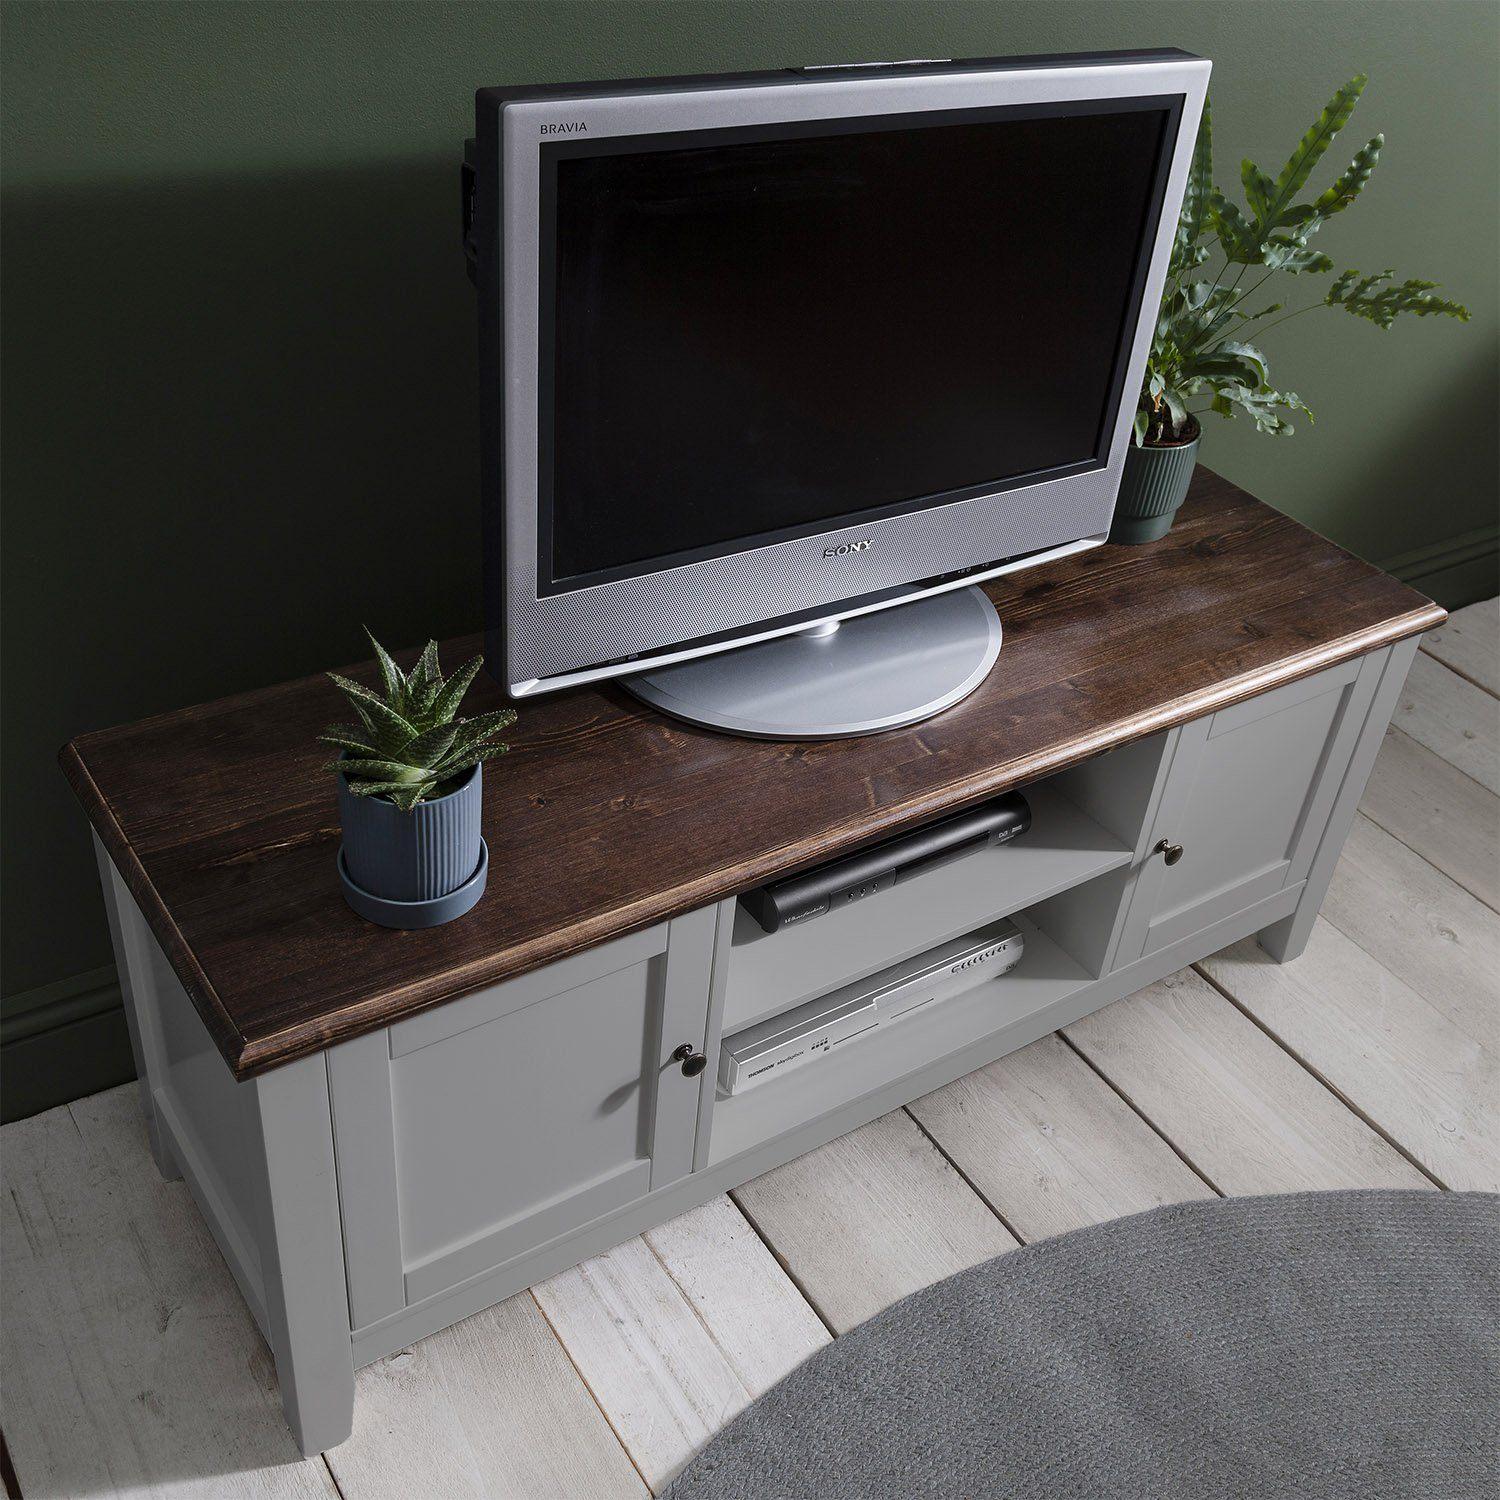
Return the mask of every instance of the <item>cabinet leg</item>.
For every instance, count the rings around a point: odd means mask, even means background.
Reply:
[[[150,935],[137,907],[96,834],[94,844],[131,1045],[151,1154],[164,1181],[178,1181],[183,1174],[167,1144],[156,1112],[155,1089],[161,1083],[164,1070],[149,964]]]
[[[336,1182],[327,1065],[321,1053],[284,1066],[243,1086],[251,1089],[259,1140],[252,1143],[259,1213],[257,1227],[269,1333],[287,1422],[302,1453],[310,1457],[344,1441],[352,1431],[354,1392],[352,1341]]]
[[[1288,917],[1261,929],[1257,936],[1259,947],[1278,963],[1285,963],[1297,959],[1305,949],[1317,911],[1316,905],[1311,905],[1306,912],[1305,919],[1302,905]]]

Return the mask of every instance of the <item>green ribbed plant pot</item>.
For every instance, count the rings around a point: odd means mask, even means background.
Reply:
[[[1189,442],[1168,446],[1128,447],[1109,539],[1112,543],[1131,545],[1155,541],[1166,534],[1185,498],[1196,465],[1201,432]]]

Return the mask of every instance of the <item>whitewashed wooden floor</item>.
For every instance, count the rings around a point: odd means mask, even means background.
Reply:
[[[1212,1195],[1380,1185],[1496,1189],[1500,1184],[1500,1080],[1496,1066],[1500,954],[1500,609],[1494,601],[1459,612],[1419,655],[1307,954],[1280,968],[1246,941],[672,1222],[359,1373],[355,1434],[323,1459],[300,1460],[281,1422],[273,1364],[182,1184],[162,1184],[149,1161],[130,1086],[7,1127],[0,1134],[4,1177],[3,1432],[26,1500],[63,1496],[567,1497],[642,1496],[657,1490],[720,1425],[809,1353],[904,1294],[1017,1244],[1168,1201]]]

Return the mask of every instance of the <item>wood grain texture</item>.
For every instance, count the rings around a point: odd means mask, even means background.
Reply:
[[[770,1244],[822,1318],[837,1333],[842,1334],[906,1294],[1016,1246],[1017,1241],[902,1109],[896,1111],[746,1184],[731,1195]]]
[[[1463,1034],[1491,1049],[1500,1047],[1500,915],[1470,895],[1401,842],[1361,815],[1356,819],[1322,905],[1322,916],[1445,1014]]]
[[[1392,718],[1392,724],[1494,793],[1500,794],[1500,700],[1455,672],[1427,653],[1419,651],[1412,663]]]
[[[765,1391],[832,1337],[741,1212],[726,1195],[646,1232],[643,1238],[750,1390]]]
[[[1276,964],[1249,938],[1197,966],[1251,1016],[1448,1188],[1500,1192],[1500,1057],[1463,1033],[1443,1014],[1333,926],[1319,918],[1304,953],[1290,964]]]
[[[1064,1034],[1221,1192],[1230,1195],[1363,1187],[1431,1187],[1430,1181],[1195,972],[1187,968],[1066,1028]]]
[[[1360,804],[1360,812],[1496,911],[1500,909],[1500,798],[1447,760],[1398,729],[1388,730]]]
[[[541,1496],[566,1496],[578,1500],[637,1500],[649,1493],[528,1290],[357,1372],[354,1434],[325,1456],[346,1500],[410,1500],[417,1493],[453,1500],[532,1500]]]
[[[727,1198],[720,1198],[534,1287],[537,1302],[646,1482],[657,1492],[705,1441],[750,1401],[828,1339],[827,1333],[770,1253]]]
[[[1211,1190],[1095,1072],[1053,1034],[908,1105],[908,1110],[1019,1238],[1027,1242],[1168,1203],[1212,1196]]]
[[[1424,643],[1423,650],[1471,682],[1494,695],[1500,695],[1500,598],[1492,598],[1455,611],[1446,623],[1432,633]]]
[[[323,1460],[301,1460],[282,1415],[272,1360],[183,1182],[163,1183],[148,1155],[135,1087],[130,1084],[6,1127],[4,1135],[3,1254],[3,1351],[6,1437],[27,1496],[176,1496],[206,1500],[339,1500]]]
[[[360,921],[344,904],[333,872],[338,835],[334,788],[313,739],[341,707],[338,692],[319,676],[77,738],[60,755],[68,778],[232,1070],[242,1078],[787,872],[1441,623],[1438,607],[1200,467],[1191,496],[1169,536],[1147,547],[1102,547],[991,583],[1007,640],[997,670],[964,704],[913,728],[831,743],[779,743],[737,739],[669,721],[612,687],[579,690],[524,704],[509,755],[487,780],[483,826],[491,857],[490,893],[468,917],[429,932],[394,933]],[[498,705],[498,686],[475,688],[473,712]],[[469,639],[447,645],[450,663],[476,646]]]

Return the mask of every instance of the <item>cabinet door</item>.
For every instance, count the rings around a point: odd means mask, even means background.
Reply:
[[[329,1060],[351,1310],[356,1329],[495,1267],[631,1202],[691,1171],[702,1076],[687,1077],[671,1053],[683,1043],[704,1048],[716,913],[711,907],[575,956],[331,1050]]]
[[[1384,651],[1327,670],[1187,724],[1181,729],[1150,838],[1146,842],[1115,967],[1134,961],[1305,879],[1378,682]],[[1181,847],[1181,855],[1170,865],[1156,847],[1163,842]]]

